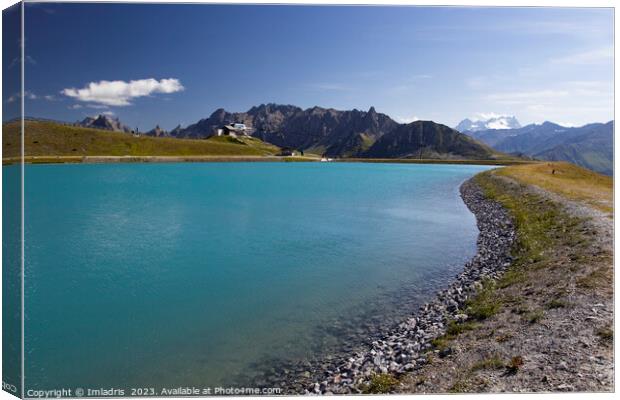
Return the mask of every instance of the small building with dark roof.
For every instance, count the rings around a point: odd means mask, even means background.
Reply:
[[[234,137],[241,136],[247,136],[249,132],[248,128],[245,124],[241,123],[231,123],[233,124],[228,124],[216,129],[216,136],[230,136]]]

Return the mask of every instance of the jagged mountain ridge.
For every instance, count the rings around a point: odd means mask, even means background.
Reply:
[[[83,127],[107,130],[121,132],[131,132],[130,128],[122,124],[118,118],[117,118],[102,114],[95,117],[87,117],[82,120],[75,123],[74,125]]]
[[[176,137],[197,138],[208,137],[218,127],[228,123],[240,122],[252,127],[252,135],[277,146],[301,149],[313,149],[331,156],[350,156],[364,151],[382,135],[394,129],[398,124],[387,115],[379,113],[372,107],[367,111],[354,110],[346,111],[316,107],[305,109],[290,105],[263,104],[252,108],[246,112],[231,113],[219,108],[209,117],[176,132]]]
[[[292,105],[262,104],[254,107],[245,112],[229,112],[221,108],[213,112],[210,116],[184,128],[179,126],[168,132],[158,126],[143,134],[147,136],[198,139],[203,139],[213,136],[217,129],[230,123],[243,123],[252,128],[249,133],[265,142],[284,148],[292,148],[333,157],[427,158],[474,158],[478,159],[495,158],[492,150],[461,133],[449,127],[430,121],[418,121],[408,124],[400,124],[393,120],[386,114],[378,113],[373,106],[367,112],[355,109],[343,111],[315,106],[306,110]],[[88,118],[81,122],[81,126],[112,130],[131,131],[115,118],[101,115],[96,118]]]
[[[333,157],[374,157],[379,155],[390,158],[401,157],[420,157],[420,147],[424,157],[437,158],[485,158],[492,157],[492,151],[479,143],[447,126],[428,121],[417,121],[411,124],[399,124],[384,113],[378,113],[373,106],[367,111],[354,110],[342,111],[329,108],[313,107],[305,110],[291,105],[263,104],[252,108],[246,112],[232,113],[220,108],[204,119],[183,129],[177,129],[169,134],[177,137],[190,138],[201,138],[211,136],[217,127],[234,122],[240,122],[252,127],[252,135],[262,140],[279,146],[307,150]],[[421,142],[414,140],[414,135],[421,135]],[[387,136],[386,142],[380,140]],[[399,143],[403,149],[397,148]]]

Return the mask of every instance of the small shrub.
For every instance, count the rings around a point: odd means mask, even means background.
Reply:
[[[547,309],[552,309],[563,308],[567,306],[567,304],[565,301],[558,299],[553,299],[547,303],[546,306]]]
[[[510,373],[515,373],[523,366],[524,362],[523,358],[520,356],[516,356],[512,357],[509,363],[506,367]]]
[[[459,379],[447,390],[451,393],[462,393],[466,392],[469,388],[467,384],[464,380],[460,379]]]
[[[513,337],[513,336],[514,335],[506,333],[508,334],[503,334],[496,337],[495,339],[498,343],[502,343],[507,341]]]
[[[487,358],[473,364],[470,370],[475,371],[485,369],[500,369],[504,367],[504,364],[501,359],[497,356],[492,356],[494,357]]]
[[[389,374],[377,374],[372,377],[370,382],[362,388],[362,392],[366,394],[382,394],[391,392],[395,387],[398,383],[398,380],[393,376]]]
[[[447,344],[447,339],[444,337],[440,337],[433,339],[431,342],[432,345],[439,350],[441,350],[447,347],[448,343]]]
[[[446,333],[449,335],[455,336],[467,331],[475,329],[478,326],[472,322],[468,322],[458,323],[455,321],[450,321],[447,326]]]
[[[543,318],[544,314],[542,310],[537,310],[526,315],[526,320],[530,323],[537,323]]]
[[[576,280],[576,285],[581,288],[586,289],[592,289],[596,288],[600,285],[604,284],[608,282],[611,275],[610,269],[600,267],[585,276],[581,277]]]
[[[498,288],[505,288],[515,284],[524,282],[526,280],[527,276],[525,272],[522,268],[518,268],[516,267],[509,268],[498,282]]]
[[[495,291],[494,285],[492,281],[485,281],[481,290],[474,298],[467,303],[467,314],[473,318],[479,320],[484,320],[496,314],[501,309],[501,302]]]
[[[603,341],[613,341],[613,335],[614,337],[613,329],[610,327],[604,327],[599,329],[596,333]]]

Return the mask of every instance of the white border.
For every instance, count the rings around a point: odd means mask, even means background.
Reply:
[[[614,28],[615,24],[616,3],[612,0],[540,0],[536,1],[512,0],[505,0],[500,3],[496,0],[449,0],[445,1],[435,0],[418,1],[414,0],[392,0],[388,1],[374,0],[313,0],[312,2],[296,0],[290,0],[283,2],[264,0],[193,1],[157,0],[142,1],[138,0],[128,1],[118,0],[96,1],[69,1],[63,2],[97,3],[164,3],[187,4],[266,4],[299,5],[369,5],[386,6],[395,5],[399,6],[480,7],[599,7],[614,8]],[[510,400],[526,397],[530,399],[610,399],[616,397],[614,393],[554,393],[550,394],[507,394],[501,395],[502,399]],[[24,240],[25,236],[24,227],[25,216],[24,211],[24,201],[25,171],[22,157],[21,197],[22,204],[21,221],[21,255],[22,261],[21,270],[22,280],[21,284],[22,296],[22,341],[21,345],[22,357],[22,398],[24,387],[24,357],[25,353],[23,336],[24,330],[24,267],[25,253]],[[443,399],[454,398],[455,395],[392,395],[388,396],[372,396],[377,399],[411,398],[420,399]],[[22,156],[24,149],[24,122],[25,108],[23,92],[25,88],[25,78],[24,63],[21,63],[22,72],[21,81],[22,94],[21,99],[22,136],[21,140]],[[22,34],[22,60],[24,57],[25,42],[24,37],[24,6],[22,2]],[[473,394],[471,395],[461,395],[469,398],[489,398],[495,394]],[[0,0],[1,9],[7,8],[17,2],[10,0]],[[16,398],[7,392],[0,391],[0,400]],[[614,211],[619,205],[620,201],[617,201],[615,179],[614,180]],[[616,156],[614,162],[614,171],[618,174],[620,162]],[[620,244],[614,242],[614,270],[615,272],[615,254],[620,248]],[[620,372],[615,368],[615,385],[619,380]],[[615,346],[614,360],[618,359],[618,346]],[[618,276],[614,273],[615,288],[618,287]],[[614,139],[614,157],[617,153],[617,144]],[[618,228],[618,221],[614,219],[614,229]],[[617,89],[617,84],[614,73],[614,88]],[[615,89],[614,94],[614,122],[615,118]],[[614,331],[619,333],[617,323]],[[257,398],[247,396],[239,399]],[[49,3],[61,2],[44,0]],[[614,39],[618,34],[614,29]],[[0,108],[0,121],[3,114]],[[280,396],[287,399],[292,396]],[[614,72],[619,67],[615,66]],[[2,179],[0,175],[0,184]]]

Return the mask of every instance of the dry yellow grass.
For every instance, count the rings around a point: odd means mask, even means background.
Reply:
[[[503,168],[496,171],[498,175],[508,176],[526,184],[533,185],[561,195],[569,199],[583,202],[604,212],[613,212],[613,177],[602,175],[567,162],[545,162],[525,165],[516,165]]]

